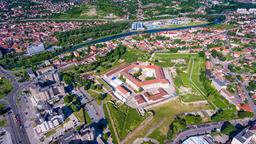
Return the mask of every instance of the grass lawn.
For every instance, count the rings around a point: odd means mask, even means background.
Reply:
[[[12,89],[13,87],[11,81],[5,78],[1,78],[0,76],[0,99],[3,98],[4,98],[4,96],[8,94]]]
[[[199,79],[201,69],[202,70],[204,70],[205,63],[204,59],[199,57],[198,54],[190,54],[170,53],[156,53],[154,57],[154,61],[156,60],[158,61],[154,63],[157,65],[165,67],[170,67],[174,66],[174,68],[176,68],[177,75],[174,79],[175,87],[176,85],[177,92],[180,96],[181,99],[185,102],[191,102],[196,101],[205,100],[204,94],[205,92],[204,87],[202,83]],[[180,64],[176,64],[170,61],[176,59],[184,59],[185,61],[184,63]],[[183,92],[187,90],[189,92]],[[180,88],[183,87],[182,89]]]
[[[114,125],[118,134],[120,139],[124,139],[129,132],[130,132],[140,125],[140,123],[147,117],[145,116],[143,117],[139,115],[139,114],[136,110],[131,108],[126,105],[122,104],[120,105],[116,105],[111,103],[107,103],[108,106],[110,110],[110,112],[114,122]]]
[[[7,120],[5,119],[1,120],[0,121],[0,127],[5,127],[7,124]]]
[[[46,139],[47,138],[56,133],[57,132],[56,129],[53,129],[49,131],[46,133],[45,134]]]
[[[187,24],[174,24],[161,27],[164,28],[173,28],[187,26],[191,26],[203,24],[209,23],[206,21],[202,21],[200,22],[190,22]]]
[[[95,98],[95,100],[96,100],[97,104],[100,104],[101,103],[101,101],[99,97],[100,96],[100,94],[104,93],[102,90],[91,90],[91,89],[88,90],[87,91],[90,95],[92,98]],[[96,92],[96,91],[98,91]],[[99,92],[97,93],[97,92]]]
[[[105,82],[105,81],[100,78],[97,79],[97,80],[101,85],[102,83],[103,87],[104,87],[109,91],[113,89]]]
[[[181,53],[155,53],[154,59],[162,59],[160,60],[168,59],[166,60],[171,59],[178,59],[182,58],[186,59],[187,58],[191,58],[193,56],[198,56],[198,54],[189,54],[183,53],[185,54]]]
[[[109,128],[111,132],[113,140],[113,142],[114,144],[118,144],[117,137],[114,132],[114,128],[110,120],[110,116],[108,112],[106,107],[107,105],[108,104],[104,104],[103,107],[104,112],[105,116],[106,120],[107,118]]]
[[[161,143],[163,143],[166,138],[169,126],[174,118],[178,115],[186,112],[199,111],[205,109],[210,109],[212,108],[208,105],[205,105],[197,106],[190,104],[192,105],[185,105],[181,103],[179,99],[175,99],[177,100],[174,100],[151,109],[152,110],[155,112],[154,118],[151,123],[145,126],[145,128],[131,138],[128,143],[132,143],[134,139],[141,137],[144,137],[150,129],[154,128],[157,125],[162,121],[164,121],[161,125],[154,130],[148,137],[156,139]]]
[[[220,24],[216,24],[211,26],[211,28],[213,28],[222,30],[226,29],[225,30],[234,28],[236,26],[233,24],[226,24],[222,23]]]
[[[70,118],[66,118],[68,119],[64,119],[66,120],[61,124],[55,128],[50,130],[44,134],[47,138],[56,133],[57,132],[59,128],[63,128],[64,124],[70,121]]]
[[[84,123],[86,119],[87,124],[93,123],[92,122],[91,118],[90,118],[88,113],[85,111],[84,110],[82,107],[78,112],[75,112],[73,113],[81,123]]]
[[[148,61],[150,58],[150,54],[148,52],[133,48],[128,48],[127,51],[122,58],[123,60],[124,58],[125,62],[130,63],[137,61]]]

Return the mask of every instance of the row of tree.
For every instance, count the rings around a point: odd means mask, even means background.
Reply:
[[[58,45],[67,46],[74,45],[85,42],[87,40],[92,39],[96,39],[98,38],[116,34],[120,33],[123,31],[128,29],[129,27],[129,23],[109,23],[105,24],[96,26],[84,27],[77,29],[72,30],[64,32],[60,32],[55,34],[58,40]]]
[[[187,125],[201,124],[200,123],[202,122],[202,118],[198,115],[187,115],[183,117],[176,117],[170,125],[169,128],[167,135],[167,137],[169,140],[173,139],[176,134],[187,129]]]

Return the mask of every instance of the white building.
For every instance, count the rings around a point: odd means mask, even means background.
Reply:
[[[3,128],[0,128],[0,144],[13,144],[10,133]]]
[[[57,115],[53,117],[48,121],[44,121],[39,125],[37,125],[36,130],[38,133],[45,133],[50,130],[57,127],[58,126],[64,121],[64,119],[62,115]]]
[[[28,46],[27,50],[27,54],[30,55],[38,54],[39,53],[45,51],[45,48],[43,43],[39,43],[41,44],[35,44]]]
[[[143,23],[141,22],[136,22],[132,23],[131,31],[132,30],[136,30],[134,31],[139,30],[144,30]]]
[[[255,130],[247,129],[244,130],[235,136],[232,141],[231,144],[255,144],[256,142],[256,135]]]
[[[190,137],[183,142],[181,143],[184,144],[213,144],[214,142],[211,136],[209,135],[205,135],[201,136],[196,136]]]

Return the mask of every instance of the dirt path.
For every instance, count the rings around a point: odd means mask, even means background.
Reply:
[[[153,131],[160,127],[167,119],[165,118],[161,120],[158,124],[153,127],[149,129],[145,136],[146,137],[148,137],[152,132],[153,134]]]
[[[111,121],[113,127],[114,133],[117,139],[118,143],[120,143],[120,139],[117,132],[116,131],[116,130],[113,119],[112,120],[112,116],[109,109],[108,105],[106,103],[106,107]]]
[[[138,127],[126,136],[125,139],[124,138],[121,142],[121,144],[126,144],[126,143],[130,138],[131,140],[131,137],[142,129],[153,120],[153,115],[151,115],[143,121],[140,125],[139,127]]]

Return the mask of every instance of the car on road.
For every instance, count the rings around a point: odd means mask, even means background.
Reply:
[[[23,125],[22,126],[22,121],[18,113],[17,115],[16,113],[15,118],[16,122],[18,125],[18,126],[22,127]]]

